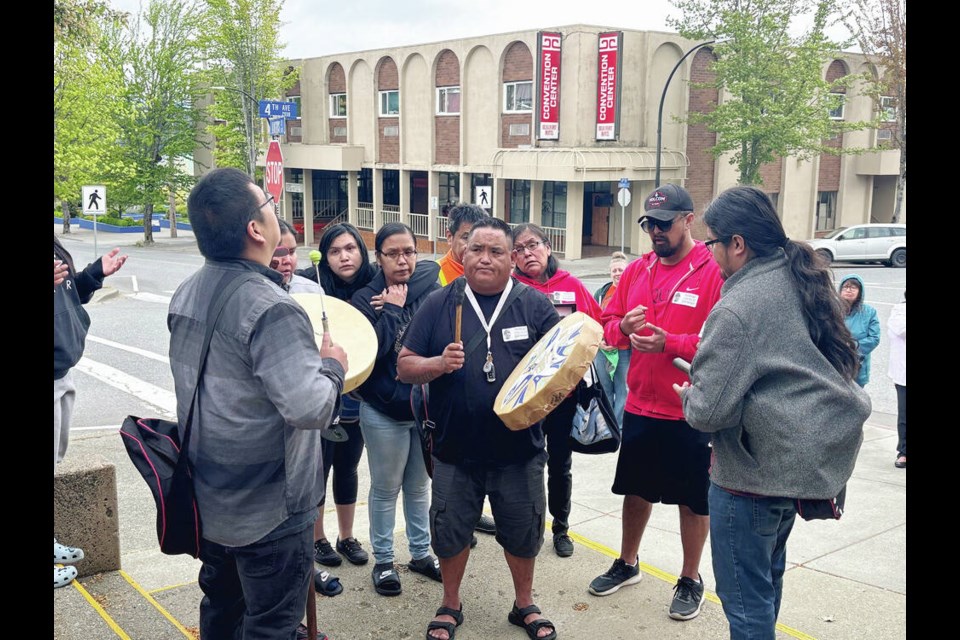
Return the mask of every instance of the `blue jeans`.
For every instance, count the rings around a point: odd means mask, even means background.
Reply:
[[[360,403],[360,425],[366,447],[371,483],[368,502],[371,544],[376,564],[394,563],[393,534],[396,521],[397,497],[403,489],[403,510],[409,549],[414,560],[428,556],[430,543],[429,520],[430,496],[430,483],[422,455],[419,435],[413,421],[397,421],[381,413],[367,403]]]
[[[774,497],[754,497],[735,495],[712,483],[709,490],[710,532],[712,558],[718,596],[729,624],[731,640],[775,640],[775,628],[782,597],[782,585],[786,562],[786,543],[797,515],[793,499]]]
[[[205,640],[295,640],[297,627],[306,611],[307,589],[313,576],[313,527],[308,525],[300,531],[266,542],[258,542],[241,547],[227,547],[202,538],[199,557],[203,563],[199,575],[199,585],[204,594],[200,606],[200,636]]]
[[[601,385],[613,406],[614,413],[622,429],[627,393],[627,371],[629,366],[631,350],[627,349],[618,350],[618,361],[612,380],[607,372],[608,359],[599,350],[594,361],[598,371]]]

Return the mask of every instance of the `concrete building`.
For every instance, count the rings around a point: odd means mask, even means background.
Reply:
[[[461,200],[474,201],[510,223],[530,221],[540,224],[551,237],[553,248],[568,260],[607,252],[624,244],[632,254],[650,249],[636,222],[643,197],[656,186],[658,108],[664,87],[677,61],[698,44],[671,33],[572,25],[287,61],[300,69],[300,82],[287,95],[300,104],[300,118],[287,121],[286,135],[281,138],[286,184],[282,213],[302,231],[305,244],[316,246],[315,227],[303,221],[350,220],[370,239],[383,222],[404,221],[416,232],[422,250],[444,251],[444,207]],[[790,238],[810,238],[822,231],[858,223],[891,220],[900,150],[882,148],[890,126],[840,135],[831,144],[878,149],[858,156],[824,155],[809,162],[785,157],[763,168],[764,190],[772,195]],[[690,82],[706,78],[712,56],[709,45],[684,59],[670,83],[663,108],[660,181],[683,184],[691,192],[699,213],[721,191],[737,183],[736,167],[705,152],[716,140],[703,126],[687,125],[675,120],[718,100],[717,91],[691,87]],[[853,88],[834,117],[852,121],[872,119],[874,101]],[[823,65],[827,79],[871,69],[861,54],[845,54]],[[620,179],[629,179],[632,202],[622,209],[617,199]]]

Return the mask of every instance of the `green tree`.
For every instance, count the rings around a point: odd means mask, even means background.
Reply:
[[[110,9],[105,2],[93,0],[54,0],[54,77],[53,116],[54,199],[60,201],[63,215],[63,233],[70,233],[71,204],[79,201],[82,185],[103,182],[106,173],[119,173],[122,161],[117,152],[117,118],[125,106],[118,97],[122,91],[122,74],[120,69],[105,63],[107,56],[102,32],[111,25],[121,25],[128,15]]]
[[[830,94],[853,82],[856,76],[849,76],[832,83],[824,80],[824,66],[845,44],[832,41],[824,33],[835,13],[834,0],[670,0],[683,13],[681,18],[669,18],[667,23],[685,37],[694,40],[717,40],[713,47],[715,80],[707,85],[719,89],[723,97],[715,109],[707,113],[690,113],[689,122],[703,123],[718,136],[716,145],[709,150],[716,156],[730,152],[730,163],[738,166],[740,184],[761,184],[760,167],[779,157],[791,156],[808,160],[823,153],[853,153],[861,150],[826,145],[827,139],[843,131],[864,129],[869,123],[833,121],[829,117],[829,110],[838,106],[839,98]],[[812,26],[799,37],[791,37],[789,30],[792,20],[812,12]]]
[[[256,178],[257,160],[263,137],[263,124],[259,116],[257,100],[266,99],[279,99],[296,80],[296,74],[288,73],[281,63],[280,55],[285,45],[279,41],[280,13],[284,0],[206,0],[210,29],[206,32],[205,43],[211,68],[210,85],[221,89],[215,89],[215,100],[209,111],[211,118],[218,122],[209,129],[216,140],[214,158],[217,166],[232,166],[246,171],[252,178]]]
[[[891,129],[891,146],[900,150],[900,163],[892,222],[898,222],[901,215],[903,198],[906,187],[906,23],[905,0],[852,0],[851,5],[844,17],[843,22],[854,36],[861,50],[878,69],[878,74],[869,85],[868,93],[873,97],[878,119],[883,119],[881,98],[893,98],[895,112],[894,119],[896,126]]]
[[[120,146],[126,163],[133,171],[114,176],[114,193],[121,202],[142,204],[144,209],[144,243],[153,244],[152,219],[154,206],[166,203],[171,191],[190,186],[193,175],[181,168],[180,161],[190,161],[197,144],[198,124],[205,114],[194,106],[205,91],[204,61],[198,37],[205,27],[203,10],[196,0],[151,0],[136,18],[130,30],[114,31],[111,38],[118,45],[112,49],[117,57],[112,63],[124,71],[124,100],[128,106],[120,123],[122,135]]]

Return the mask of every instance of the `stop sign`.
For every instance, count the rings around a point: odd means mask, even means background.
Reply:
[[[269,144],[268,150],[265,159],[265,180],[266,190],[273,195],[275,201],[279,202],[281,198],[283,190],[283,158],[279,142],[273,139]]]

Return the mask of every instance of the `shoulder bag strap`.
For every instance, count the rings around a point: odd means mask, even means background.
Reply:
[[[224,306],[229,298],[240,286],[246,282],[254,280],[264,276],[254,273],[247,273],[224,278],[227,284],[223,286],[214,304],[209,311],[206,331],[202,345],[197,377],[189,411],[187,415],[184,435],[181,441],[181,450],[177,465],[182,461],[186,463],[192,425],[192,417],[198,400],[199,386],[203,374],[211,340],[217,322]]]

